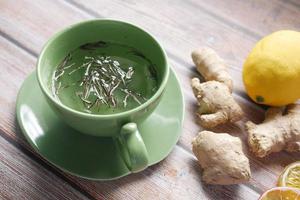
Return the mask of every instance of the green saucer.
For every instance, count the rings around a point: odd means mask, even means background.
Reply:
[[[17,113],[17,119],[22,131],[30,145],[43,157],[51,163],[62,170],[77,176],[94,180],[107,180],[116,179],[131,173],[126,166],[114,145],[112,138],[99,137],[89,136],[76,131],[64,124],[49,107],[38,85],[35,71],[25,80],[18,94],[16,111]],[[152,165],[164,159],[170,152],[178,140],[182,129],[184,106],[183,98],[179,83],[172,69],[170,75],[163,97],[157,108],[149,118],[138,126],[149,155],[149,165]]]

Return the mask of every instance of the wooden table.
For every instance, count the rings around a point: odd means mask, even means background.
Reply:
[[[246,134],[244,130],[243,123],[248,120],[259,122],[263,119],[264,109],[250,102],[245,94],[241,78],[241,69],[245,57],[257,40],[267,34],[280,29],[300,29],[300,2],[296,0],[252,0],[248,1],[226,0],[214,0],[204,1],[192,0],[142,1],[92,0],[88,1],[80,0],[48,0],[40,1],[20,0],[16,1],[2,0],[0,6],[0,136],[0,199],[181,199],[257,199],[262,192],[269,188],[275,186],[278,175],[286,165],[300,158],[299,154],[277,153],[263,159],[254,158],[250,152],[246,152],[251,162],[252,177],[249,183],[230,186],[214,186],[206,185],[201,182],[201,171],[191,151],[191,139],[202,129],[195,123],[194,112],[196,103],[189,85],[190,78],[196,75],[190,56],[190,51],[200,46],[209,46],[216,50],[226,61],[229,66],[230,73],[234,78],[234,96],[246,113],[245,119],[235,124],[231,124],[220,127],[214,130],[228,132],[239,136],[245,141]],[[65,173],[52,166],[35,153],[21,134],[15,119],[15,103],[17,93],[24,79],[34,70],[38,54],[49,37],[66,26],[80,21],[95,18],[110,18],[123,20],[134,23],[155,35],[166,49],[171,66],[176,72],[180,80],[185,97],[186,109],[185,121],[181,138],[169,156],[162,162],[153,166],[138,174],[133,174],[118,180],[106,182],[100,182],[84,180]]]

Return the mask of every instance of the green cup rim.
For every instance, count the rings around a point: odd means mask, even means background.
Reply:
[[[44,94],[57,106],[75,115],[90,118],[113,118],[126,116],[141,111],[147,107],[161,95],[164,90],[168,80],[170,70],[168,65],[167,56],[165,51],[154,36],[137,26],[130,23],[118,20],[110,19],[95,19],[91,20],[87,20],[69,26],[51,36],[44,46],[38,58],[37,65],[37,76],[38,82]],[[44,85],[42,80],[41,69],[42,68],[41,63],[41,59],[44,55],[46,50],[52,42],[66,32],[84,24],[93,23],[95,22],[107,22],[118,23],[126,25],[139,30],[152,39],[158,46],[162,53],[163,59],[166,64],[162,81],[158,89],[152,97],[142,104],[132,109],[123,112],[112,114],[92,114],[78,111],[67,106],[62,103],[53,97],[48,91],[47,86]]]

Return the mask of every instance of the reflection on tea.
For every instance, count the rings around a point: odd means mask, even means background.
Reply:
[[[89,43],[82,45],[71,52],[61,61],[54,71],[51,84],[53,95],[60,101],[68,107],[84,112],[96,114],[109,114],[121,112],[132,109],[142,104],[156,92],[158,85],[157,76],[154,64],[144,55],[132,47],[125,45],[110,42],[98,41],[100,42]]]

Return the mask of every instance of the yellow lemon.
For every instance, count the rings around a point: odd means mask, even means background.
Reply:
[[[262,195],[259,199],[260,200],[300,200],[300,190],[295,188],[285,187],[276,187],[268,190],[263,194]]]
[[[278,186],[285,186],[299,188],[300,190],[300,162],[298,161],[287,166],[284,170],[280,176],[278,180]]]
[[[258,42],[247,57],[243,67],[243,79],[246,90],[251,99],[258,103],[273,106],[283,106],[295,102],[300,96],[300,32],[287,30],[284,30],[275,32],[265,37]]]

